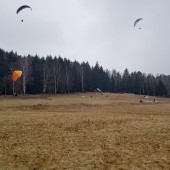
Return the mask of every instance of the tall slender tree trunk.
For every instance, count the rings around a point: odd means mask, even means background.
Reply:
[[[46,92],[46,71],[44,67],[43,80],[43,94],[47,93]]]
[[[57,87],[56,89],[57,83],[56,73],[56,69],[55,66],[53,70],[54,72],[54,92],[56,95],[57,91]]]
[[[13,96],[15,93],[15,84],[13,79]]]
[[[144,84],[142,84],[142,94],[145,94],[145,91]]]
[[[147,80],[146,85],[147,95],[149,95],[149,84]]]
[[[66,68],[66,81],[67,93],[69,93],[69,76],[67,66]]]
[[[24,69],[23,74],[23,92],[25,96],[26,93],[26,78],[25,71],[25,67],[23,67],[23,71]]]
[[[116,78],[113,79],[115,79],[114,86],[114,91],[116,94],[117,90],[117,86],[116,88],[117,84]]]
[[[58,65],[57,70],[57,72],[55,66],[53,70],[54,74],[54,93],[56,94],[58,92],[59,88],[60,72],[60,68]]]
[[[81,79],[82,91],[84,94],[84,73],[83,68],[82,66],[81,73]]]
[[[20,66],[22,69],[22,76],[23,80],[22,84],[23,92],[24,96],[26,93],[26,83],[28,82],[29,78],[30,77],[28,77],[31,70],[30,67],[30,62],[31,62],[29,58],[27,57],[22,57],[24,58],[20,58]]]
[[[153,96],[156,96],[155,90],[155,86],[153,86]]]

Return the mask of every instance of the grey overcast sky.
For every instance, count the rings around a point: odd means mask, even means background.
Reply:
[[[76,60],[80,62],[84,61],[88,61],[91,66],[95,64],[97,60],[104,69],[115,69],[118,71],[123,72],[126,67],[131,71],[141,71],[147,73],[158,74],[166,74],[170,75],[170,0],[0,0],[0,48],[10,52],[12,50],[21,55],[33,55],[38,54],[40,57],[49,55],[66,58],[70,59],[72,61]],[[16,13],[17,8],[22,5],[30,5],[33,10],[25,9],[18,16]],[[134,28],[134,21],[140,17],[144,19]],[[20,21],[24,19],[23,23]]]

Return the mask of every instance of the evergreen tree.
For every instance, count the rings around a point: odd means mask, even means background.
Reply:
[[[22,77],[15,82],[15,90],[20,93],[23,91],[29,94],[52,93],[57,94],[55,93],[86,92],[93,92],[96,88],[100,88],[102,91],[111,92],[122,92],[140,94],[145,95],[149,95],[170,96],[170,75],[159,75],[155,76],[151,74],[146,75],[146,74],[139,72],[141,71],[129,73],[129,70],[126,68],[122,74],[114,69],[110,74],[110,70],[105,70],[96,62],[95,66],[91,67],[88,62],[80,63],[76,61],[72,62],[66,58],[56,57],[49,56],[40,58],[38,55],[34,56],[29,55],[26,57],[20,56],[12,51],[10,52],[6,52],[0,48],[0,70],[0,94],[12,94],[13,91],[12,74],[14,70],[21,69],[23,73]],[[29,66],[26,61],[29,59]]]
[[[156,95],[161,96],[166,96],[167,94],[167,92],[164,84],[160,78],[158,84],[156,87]]]
[[[128,70],[127,67],[124,71],[122,79],[122,88],[123,92],[130,93],[131,91],[131,78]]]
[[[27,87],[27,92],[33,94],[38,94],[42,92],[43,86],[43,64],[42,60],[44,59],[40,59],[37,55],[33,57],[32,58],[32,69],[30,77],[30,82],[28,86]]]

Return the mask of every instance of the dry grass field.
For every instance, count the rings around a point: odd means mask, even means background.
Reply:
[[[69,95],[62,95],[50,96],[46,99],[39,96],[24,96],[13,97],[15,96],[0,97],[0,170],[60,170],[64,169],[75,170],[91,170],[95,169],[102,170],[170,170],[170,99],[156,98],[159,102],[155,102],[139,103],[140,99],[144,100],[143,96],[128,94],[99,94],[95,95],[91,98],[88,94],[73,94]],[[150,97],[148,100],[154,99]]]

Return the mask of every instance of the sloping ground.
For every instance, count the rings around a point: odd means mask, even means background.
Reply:
[[[141,98],[143,101],[143,96],[139,96],[130,94],[73,94],[71,95],[65,95],[49,96],[45,99],[40,96],[10,97],[0,97],[0,169],[14,170],[13,169],[29,170],[47,169],[51,170],[60,169],[99,169],[103,170],[118,169],[124,170],[129,169],[144,169],[149,170],[170,169],[170,99],[156,98],[160,102],[156,103],[140,103]],[[154,99],[153,97],[149,97],[150,101]]]

